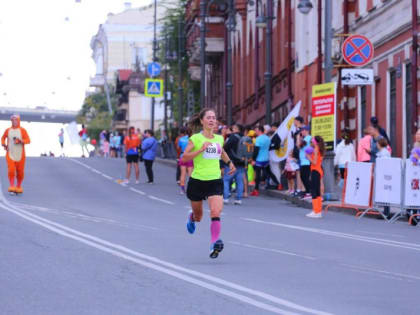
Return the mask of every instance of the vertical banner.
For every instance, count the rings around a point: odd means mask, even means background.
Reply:
[[[327,151],[333,151],[335,148],[336,132],[335,128],[336,124],[335,114],[336,110],[336,82],[326,83],[327,84],[314,85],[312,88],[312,112],[311,135],[314,136],[321,136],[324,140]]]
[[[346,187],[344,199],[344,203],[350,205],[355,205],[359,206],[368,207],[371,205],[372,175],[373,163],[355,162],[349,162],[347,165],[347,170]]]
[[[402,160],[399,158],[380,158],[376,159],[375,172],[375,197],[374,199],[375,203],[384,203],[394,205],[401,205],[402,179]]]
[[[405,176],[405,191],[404,206],[408,208],[411,207],[416,208],[420,207],[420,165],[414,165],[411,160],[407,159],[406,161]]]

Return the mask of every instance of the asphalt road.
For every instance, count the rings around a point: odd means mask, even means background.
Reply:
[[[116,182],[124,175],[124,160],[89,159],[30,158],[27,162],[23,196],[8,196],[5,160],[0,165],[2,192],[0,207],[0,314],[296,314],[418,314],[420,283],[420,230],[403,222],[392,224],[372,219],[357,220],[353,216],[330,212],[321,220],[305,218],[307,210],[294,207],[285,201],[261,196],[245,199],[242,206],[226,205],[222,217],[222,237],[226,248],[215,261],[208,257],[210,237],[208,212],[194,235],[189,235],[184,227],[189,206],[186,197],[180,194],[175,183],[175,169],[161,164],[155,164],[155,185],[146,184],[144,166],[141,164],[141,184],[122,185]]]

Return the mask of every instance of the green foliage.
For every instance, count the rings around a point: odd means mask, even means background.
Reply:
[[[103,130],[110,130],[112,126],[112,116],[109,112],[107,103],[106,94],[103,92],[95,92],[85,98],[84,103],[77,117],[77,123],[83,124],[87,127],[88,135],[91,139],[99,139],[99,133]],[[113,112],[115,112],[117,101],[117,97],[112,88],[110,92],[111,102]]]
[[[186,53],[185,45],[186,39],[185,28],[186,30],[185,19],[185,8],[188,0],[178,0],[177,3],[170,2],[171,6],[168,7],[165,16],[159,21],[162,26],[159,39],[160,45],[159,56],[159,60],[162,64],[166,63],[169,67],[168,74],[169,79],[168,86],[168,90],[171,91],[172,97],[170,104],[174,120],[178,122],[179,108],[179,99],[180,95],[178,89],[181,84],[183,91],[182,99],[184,118],[187,116],[187,99],[188,91],[193,91],[193,112],[199,111],[199,104],[200,82],[190,80],[188,72],[189,57]],[[182,81],[179,80],[179,67],[178,60],[180,54],[183,61],[181,61]],[[176,56],[176,58],[169,58],[172,57]]]

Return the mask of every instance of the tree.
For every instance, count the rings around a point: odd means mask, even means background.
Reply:
[[[189,98],[193,101],[193,112],[199,111],[200,106],[199,102],[200,82],[190,80],[188,73],[189,57],[185,52],[185,9],[187,4],[187,0],[178,0],[178,2],[169,1],[168,3],[162,3],[167,5],[165,16],[159,21],[162,25],[159,41],[160,41],[159,60],[163,63],[165,60],[165,54],[167,54],[166,59],[169,67],[168,74],[169,78],[173,78],[168,84],[168,90],[172,93],[171,107],[175,120],[178,121],[178,98],[179,100],[178,86],[181,85],[184,91],[183,95],[182,104],[184,104],[184,116],[187,111],[186,105],[188,102],[188,91],[191,91],[193,96]],[[179,72],[178,61],[179,55],[178,53],[180,50],[184,52],[182,55],[182,67],[183,78],[182,82],[179,82]],[[183,23],[183,31],[181,43],[184,46],[179,49],[179,36],[178,32],[180,19]],[[166,46],[168,51],[164,51]]]
[[[77,122],[86,126],[88,131],[88,136],[92,139],[98,139],[99,135],[102,130],[110,130],[112,126],[112,115],[109,113],[108,108],[106,96],[104,92],[96,92],[89,95],[85,98],[84,103],[77,117]],[[115,93],[113,88],[110,87],[110,93],[111,101],[113,112],[115,112],[117,101],[117,97]]]

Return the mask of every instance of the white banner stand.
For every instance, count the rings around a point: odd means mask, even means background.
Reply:
[[[403,209],[407,212],[407,210],[416,210],[420,209],[420,165],[415,165],[411,160],[407,159],[405,162],[404,195]],[[414,217],[420,217],[420,213],[416,213],[418,214],[411,215],[409,219],[409,223],[411,226],[411,222]]]
[[[365,210],[360,216],[360,218],[367,214],[380,214],[386,221],[395,222],[398,218],[402,216],[403,210],[402,204],[403,194],[403,164],[401,158],[381,158],[376,160],[374,180],[374,206],[370,209]],[[393,215],[393,216],[390,220],[384,215],[382,207],[386,206],[393,207],[398,207],[399,211]]]
[[[372,195],[373,173],[373,163],[355,162],[349,162],[346,166],[345,176],[341,202],[340,204],[331,204],[326,207],[325,211],[328,211],[328,207],[335,207],[348,209],[352,209],[356,211],[356,217],[362,213],[360,209],[372,209]]]

